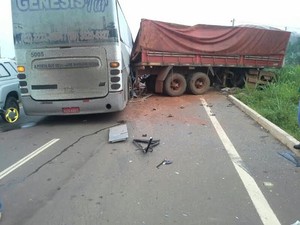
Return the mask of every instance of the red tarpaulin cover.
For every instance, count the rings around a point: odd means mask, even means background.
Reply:
[[[276,29],[267,29],[251,26],[228,26],[202,25],[188,26],[163,22],[143,19],[141,21],[139,32],[136,39],[132,53],[132,60],[142,51],[154,51],[178,53],[216,55],[257,55],[262,56],[279,55],[284,55],[290,36],[290,32],[288,32]]]

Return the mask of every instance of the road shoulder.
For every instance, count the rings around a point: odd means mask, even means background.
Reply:
[[[240,109],[253,119],[265,129],[268,131],[277,139],[283,144],[287,146],[293,153],[299,157],[300,157],[300,152],[293,147],[294,145],[300,143],[295,138],[262,116],[232,95],[228,95],[228,99]]]

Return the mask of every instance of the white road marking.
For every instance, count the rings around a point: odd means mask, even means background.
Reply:
[[[61,139],[54,139],[50,141],[36,150],[31,153],[20,160],[6,169],[1,172],[0,173],[0,180],[2,179],[21,166],[39,154],[55,143]]]
[[[223,129],[218,121],[215,116],[214,117],[211,111],[210,112],[210,107],[207,106],[207,102],[202,97],[200,99],[213,125],[229,156],[244,185],[264,225],[279,225],[281,224],[264,196],[262,192],[259,188],[254,179],[242,166],[243,162],[237,151]]]

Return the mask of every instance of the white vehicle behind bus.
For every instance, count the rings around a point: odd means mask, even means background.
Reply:
[[[83,0],[70,1],[12,0],[12,9],[14,42],[22,102],[26,115],[56,115],[102,113],[107,112],[120,111],[124,109],[129,99],[130,75],[130,56],[133,43],[132,36],[124,15],[117,0],[93,0],[89,1]]]
[[[15,60],[0,58],[0,115],[5,122],[12,123],[16,122],[19,118],[20,114],[20,110],[19,103],[20,97],[19,82],[17,76],[17,68]]]

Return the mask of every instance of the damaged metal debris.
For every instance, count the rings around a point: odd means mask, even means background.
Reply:
[[[128,133],[126,124],[122,124],[124,125],[121,125],[110,128],[109,133],[109,142],[112,143],[123,141],[127,140],[128,136]],[[149,140],[145,139],[133,139],[133,144],[138,148],[135,150],[141,150],[143,153],[152,152],[154,147],[160,144],[160,139],[154,140],[153,137],[150,137]],[[165,159],[155,167],[157,168],[158,170],[160,166],[164,165],[168,165],[173,163],[171,160]],[[143,137],[145,137],[148,135],[144,134],[143,133]]]
[[[116,126],[109,129],[109,142],[112,143],[124,141],[128,139],[128,134],[127,125],[125,124],[121,124],[123,125]]]
[[[158,170],[160,166],[164,165],[168,165],[174,163],[170,160],[166,159],[164,159],[161,163],[156,166],[156,167]]]
[[[138,149],[136,150],[140,150],[144,152],[144,153],[151,152],[152,152],[154,147],[160,144],[160,140],[153,140],[153,139],[151,136],[149,140],[143,139],[135,139],[134,138],[133,143]],[[165,159],[155,167],[157,168],[158,170],[160,166],[164,165],[168,165],[174,163],[171,160]],[[145,146],[144,148],[142,144],[146,145]]]
[[[160,140],[153,140],[153,139],[151,136],[149,140],[143,139],[133,139],[133,143],[138,149],[136,150],[140,150],[144,152],[144,153],[151,152],[152,152],[154,147],[160,144]],[[144,148],[142,144],[146,144],[146,145]]]

